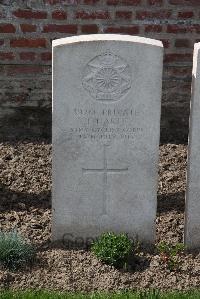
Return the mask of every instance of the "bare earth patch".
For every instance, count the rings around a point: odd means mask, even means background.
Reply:
[[[35,288],[72,291],[82,291],[86,292],[99,290],[110,291],[126,289],[157,288],[165,290],[174,289],[180,290],[200,287],[200,253],[185,254],[180,257],[180,271],[170,272],[161,262],[157,253],[143,252],[138,256],[135,271],[129,272],[120,271],[99,262],[88,250],[69,250],[51,244],[51,145],[46,143],[39,143],[23,142],[25,143],[0,144],[0,229],[7,230],[16,228],[36,245],[38,250],[37,260],[33,267],[15,272],[0,270],[0,288],[26,289]],[[157,232],[156,241],[168,241],[173,243],[182,242],[184,226],[184,204],[186,161],[187,156],[186,146],[169,144],[160,146],[159,178],[157,223]]]

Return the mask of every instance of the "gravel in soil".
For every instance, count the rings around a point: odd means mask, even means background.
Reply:
[[[184,253],[179,258],[179,269],[175,271],[169,271],[156,252],[140,252],[134,271],[122,271],[101,263],[88,250],[68,250],[59,246],[52,245],[51,240],[51,145],[45,142],[33,143],[29,142],[7,144],[0,144],[0,229],[5,230],[16,229],[24,236],[34,243],[37,248],[37,259],[33,266],[19,271],[13,272],[0,269],[0,288],[29,289],[33,288],[40,289],[90,292],[95,291],[110,291],[128,289],[153,288],[165,290],[173,289],[182,290],[200,287],[200,253]],[[165,241],[175,243],[183,241],[184,219],[184,202],[186,167],[187,149],[185,145],[168,144],[160,146],[158,202],[156,225],[156,242]]]

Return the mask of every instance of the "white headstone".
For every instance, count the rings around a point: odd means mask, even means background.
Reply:
[[[154,241],[155,229],[154,225],[156,216],[157,168],[159,145],[162,69],[163,47],[160,41],[139,37],[120,35],[95,35],[70,37],[53,41],[53,240],[60,239],[67,235],[74,239],[79,238],[93,238],[106,231],[123,232],[128,233],[130,237],[138,237],[142,242],[150,243]]]
[[[192,94],[191,109],[190,124],[189,143],[188,158],[187,181],[186,201],[185,224],[185,244],[188,249],[200,248],[200,43],[196,43],[194,48],[193,65],[193,73]]]

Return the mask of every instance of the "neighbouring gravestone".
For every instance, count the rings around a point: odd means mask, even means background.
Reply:
[[[200,43],[196,43],[194,47],[193,66],[193,76],[192,91],[191,110],[190,123],[189,144],[188,155],[187,178],[186,203],[185,222],[185,244],[188,249],[200,248]]]
[[[70,37],[53,41],[53,240],[68,238],[72,240],[94,238],[103,232],[110,231],[128,233],[130,237],[136,237],[146,243],[152,243],[154,239],[154,227],[156,212],[157,170],[159,143],[161,93],[163,47],[160,41],[138,37],[99,34],[95,35]]]

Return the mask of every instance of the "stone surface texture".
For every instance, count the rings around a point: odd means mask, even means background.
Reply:
[[[53,41],[53,239],[73,238],[83,238],[84,242],[106,231],[125,232],[131,237],[137,237],[145,243],[153,243],[155,235],[156,198],[157,186],[157,170],[160,124],[161,92],[163,47],[161,42],[140,37],[102,34],[103,35],[78,36]]]
[[[193,68],[192,98],[191,105],[190,127],[189,140],[188,158],[187,181],[186,201],[185,224],[185,245],[190,249],[200,248],[200,155],[199,151],[200,147],[200,90],[200,43],[196,43],[194,47]]]

